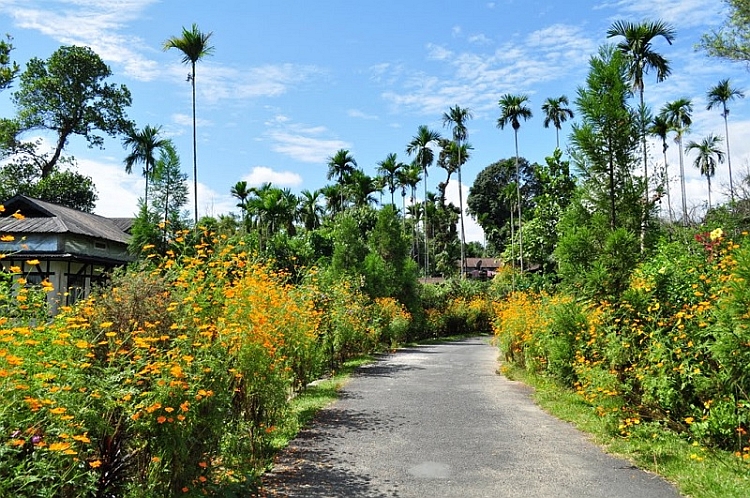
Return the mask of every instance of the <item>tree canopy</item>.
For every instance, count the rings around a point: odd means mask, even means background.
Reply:
[[[72,135],[80,135],[86,139],[90,147],[103,147],[105,134],[114,137],[126,132],[131,126],[126,115],[126,108],[131,105],[131,94],[125,86],[105,82],[112,74],[110,69],[97,54],[87,47],[62,46],[46,60],[32,58],[19,79],[19,88],[12,96],[17,109],[17,127],[10,154],[21,154],[23,160],[33,163],[39,170],[42,178],[48,177],[53,171]],[[54,148],[51,152],[39,150],[39,143],[20,142],[17,138],[21,134],[38,130],[50,132],[56,136]]]
[[[724,0],[728,7],[728,16],[721,28],[704,35],[699,46],[711,56],[718,57],[734,61],[750,63],[750,0]]]

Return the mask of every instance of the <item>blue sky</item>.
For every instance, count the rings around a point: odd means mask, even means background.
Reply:
[[[514,155],[512,129],[497,129],[498,99],[505,93],[527,93],[535,117],[523,124],[519,134],[520,154],[541,163],[555,146],[555,130],[543,128],[541,106],[546,98],[567,95],[572,101],[587,72],[589,59],[606,40],[606,29],[616,20],[662,19],[677,28],[677,38],[672,46],[659,38],[654,45],[672,63],[673,75],[658,85],[652,73],[646,79],[646,101],[657,110],[666,102],[683,96],[694,100],[694,125],[688,139],[699,140],[710,132],[725,135],[720,112],[705,110],[705,91],[724,77],[750,92],[750,76],[745,66],[708,58],[693,48],[704,32],[717,28],[724,18],[721,0],[600,0],[568,2],[527,0],[467,1],[379,0],[259,1],[129,0],[0,0],[0,31],[14,36],[14,59],[24,66],[30,57],[46,58],[62,44],[90,45],[113,69],[111,81],[128,85],[134,100],[128,113],[138,126],[157,125],[176,143],[184,171],[192,176],[190,86],[178,52],[162,52],[163,41],[194,23],[211,35],[215,53],[197,66],[197,81],[199,213],[215,215],[237,210],[228,189],[241,179],[255,186],[267,181],[297,192],[326,185],[326,158],[342,148],[349,149],[362,169],[374,176],[377,163],[394,151],[404,163],[410,160],[404,149],[422,123],[449,135],[440,119],[453,104],[470,108],[475,118],[468,123],[469,141],[474,149],[463,175],[465,194],[479,171],[494,161]],[[125,175],[122,163],[126,153],[118,140],[107,140],[105,150],[87,149],[82,138],[74,137],[67,150],[77,158],[79,171],[93,177],[99,193],[97,213],[107,216],[132,216],[145,185],[139,174]],[[734,177],[747,171],[750,159],[750,102],[749,98],[731,104],[730,133]],[[687,157],[688,205],[697,209],[707,200],[707,186]],[[677,146],[669,148],[673,205],[678,207]],[[714,180],[713,200],[721,200],[729,182],[724,165]],[[10,89],[0,94],[0,115],[11,116]],[[432,191],[446,174],[434,167],[427,181]],[[481,230],[468,221],[467,238],[482,241]],[[452,181],[448,193],[457,205],[458,184]],[[652,149],[655,162],[661,163],[661,145]],[[571,122],[564,124],[561,142],[566,143]]]

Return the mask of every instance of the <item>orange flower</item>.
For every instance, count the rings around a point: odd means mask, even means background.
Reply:
[[[163,424],[167,420],[166,417],[163,416],[159,416],[157,419],[157,421],[159,424]]]
[[[26,263],[31,266],[35,266],[40,264],[40,261],[37,259],[33,259],[31,260],[27,260]]]
[[[25,219],[25,215],[24,217],[21,213],[20,215],[20,211],[17,211],[10,216],[14,217],[16,219],[21,220]]]
[[[101,466],[102,464],[102,462],[101,461],[97,459],[89,463],[90,467],[95,469]]]
[[[63,452],[70,449],[71,445],[70,443],[64,442],[58,442],[50,444],[48,449],[51,451],[59,451]]]

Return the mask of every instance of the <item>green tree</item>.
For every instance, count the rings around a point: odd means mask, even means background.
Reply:
[[[14,47],[12,44],[12,37],[6,34],[6,40],[0,39],[0,90],[3,90],[11,86],[12,82],[18,73],[20,69],[17,63],[10,61],[10,54]]]
[[[750,0],[723,0],[729,8],[728,17],[719,29],[703,36],[700,45],[710,56],[723,58],[731,61],[750,62]]]
[[[200,31],[197,25],[193,24],[189,30],[183,26],[182,35],[178,37],[172,37],[165,41],[163,46],[164,50],[175,48],[183,54],[182,63],[186,64],[190,64],[191,72],[188,78],[191,84],[192,92],[193,155],[194,202],[194,212],[196,226],[198,221],[198,205],[197,198],[198,194],[197,177],[197,133],[196,110],[196,64],[205,57],[213,54],[215,48],[209,44],[212,32],[205,33]]]
[[[251,191],[248,187],[247,181],[238,181],[238,182],[230,188],[230,195],[239,201],[236,206],[241,209],[243,224],[247,230],[248,219],[246,202],[251,193]]]
[[[710,134],[699,143],[691,140],[686,146],[686,152],[696,151],[697,155],[694,161],[694,166],[699,169],[701,175],[707,177],[708,187],[708,206],[710,211],[712,206],[711,199],[711,179],[715,174],[717,164],[724,162],[724,152],[719,145],[722,141],[721,137]]]
[[[617,45],[617,49],[626,56],[628,78],[632,85],[633,90],[638,92],[641,112],[645,114],[644,91],[644,76],[651,69],[656,70],[657,82],[663,81],[671,72],[668,60],[652,48],[653,41],[658,37],[662,37],[671,45],[676,34],[674,28],[668,24],[661,21],[645,21],[638,23],[626,21],[616,21],[607,32],[608,37],[619,37],[623,38]],[[641,120],[641,136],[645,187],[645,206],[649,201],[649,188],[647,159],[646,120]]]
[[[306,229],[306,230],[311,231],[320,227],[321,221],[323,214],[323,209],[320,204],[321,192],[320,190],[311,191],[307,190],[302,190],[299,197],[300,202],[298,215],[300,220]]]
[[[181,165],[180,158],[171,140],[166,140],[160,149],[160,155],[155,164],[153,185],[154,195],[153,205],[156,212],[163,212],[163,230],[165,242],[177,231],[183,228],[185,224],[180,215],[182,207],[188,202],[188,196],[187,175],[181,172]]]
[[[464,148],[462,148],[468,138],[468,130],[466,126],[466,122],[474,117],[469,109],[456,105],[448,109],[450,110],[442,116],[443,125],[451,127],[453,139],[456,144],[459,203],[459,214],[461,230],[460,233],[460,246],[461,276],[465,275],[466,268],[464,214],[462,186],[462,166],[468,157]]]
[[[682,202],[682,219],[683,223],[688,223],[687,203],[685,185],[684,161],[683,148],[683,140],[684,134],[688,132],[689,128],[692,123],[692,113],[693,109],[691,99],[681,98],[664,105],[659,113],[667,122],[676,135],[675,140],[679,148],[679,155],[680,175]]]
[[[370,205],[376,202],[376,198],[372,195],[378,190],[375,184],[375,180],[361,170],[355,168],[346,178],[345,190],[353,206],[360,207]]]
[[[45,130],[56,134],[55,145],[51,153],[39,153],[37,144],[17,142],[14,152],[24,155],[40,170],[40,177],[45,178],[51,174],[70,138],[74,135],[84,136],[90,147],[103,147],[104,139],[97,131],[113,137],[126,134],[131,127],[124,110],[131,105],[131,95],[126,87],[104,82],[112,74],[110,68],[88,47],[62,46],[45,61],[34,57],[19,78],[19,87],[12,97],[17,110],[18,132],[22,133],[34,130]]]
[[[715,86],[709,89],[707,96],[707,110],[711,110],[716,106],[721,104],[722,112],[725,124],[726,148],[726,155],[728,167],[730,184],[730,196],[732,201],[734,201],[734,185],[732,173],[729,139],[728,120],[729,111],[727,103],[737,98],[744,98],[744,94],[742,90],[735,88],[730,85],[729,79],[723,79]]]
[[[82,211],[92,213],[95,207],[98,196],[95,186],[91,177],[83,175],[75,171],[68,169],[60,171],[56,169],[48,177],[40,179],[33,187],[30,195],[36,198]]]
[[[670,184],[667,153],[668,147],[667,139],[670,131],[672,131],[670,124],[667,121],[662,115],[658,115],[653,118],[651,125],[648,130],[648,133],[659,138],[662,142],[662,148],[664,164],[663,173],[663,182],[662,187],[665,191],[667,198],[668,210],[670,222],[673,220],[673,213],[671,201]]]
[[[516,205],[518,189],[516,185],[515,158],[507,158],[491,164],[478,173],[469,190],[467,201],[469,214],[475,218],[484,231],[489,243],[496,251],[501,252],[512,243],[511,225],[515,231],[515,223],[511,223],[511,207],[517,211]],[[533,171],[539,166],[535,163],[530,163],[523,156],[517,160],[522,183],[521,192],[525,206],[531,208],[533,204],[533,199],[539,191]],[[512,185],[513,190],[516,200],[511,203],[504,195],[508,185]]]
[[[357,162],[347,149],[339,149],[334,155],[329,157],[327,161],[328,170],[327,175],[328,180],[335,179],[342,188],[338,191],[341,197],[339,205],[342,210],[345,206],[345,187],[349,176],[353,173],[357,166]]]
[[[569,103],[569,99],[565,94],[557,98],[547,98],[542,106],[542,110],[545,116],[543,124],[546,129],[552,124],[555,128],[556,132],[556,147],[560,149],[559,134],[563,121],[564,122],[574,117],[574,112],[568,107]]]
[[[378,162],[378,173],[383,177],[391,195],[391,204],[395,204],[394,193],[398,185],[397,174],[405,165],[397,160],[397,153],[389,153],[385,160]]]
[[[637,117],[626,103],[632,92],[627,82],[627,63],[623,54],[609,46],[601,47],[599,54],[590,59],[590,68],[585,87],[579,87],[576,102],[582,122],[573,126],[572,141],[573,157],[588,186],[588,191],[600,209],[607,213],[611,230],[618,228],[618,214],[634,206],[622,204],[626,192],[632,191],[634,160],[633,153],[637,144]]]
[[[37,169],[32,164],[20,162],[11,162],[0,167],[0,200],[8,199],[19,194],[28,196],[86,212],[93,212],[98,196],[92,179],[75,171],[75,166],[71,160],[66,160],[67,165],[66,169],[61,169],[59,164],[47,178],[41,178]]]
[[[519,162],[518,139],[518,131],[521,125],[520,120],[526,121],[532,117],[532,110],[526,105],[529,101],[528,96],[524,95],[519,95],[505,94],[500,99],[498,103],[501,110],[501,115],[497,122],[497,127],[503,129],[508,125],[512,126],[514,133],[516,168],[517,203],[518,211],[519,237],[519,252],[520,270],[524,271],[523,248],[523,240],[521,234],[522,218],[521,184],[520,177]]]
[[[419,165],[423,173],[425,199],[424,200],[424,214],[425,258],[425,277],[428,277],[430,273],[428,240],[428,219],[426,211],[427,197],[427,188],[428,168],[431,167],[434,161],[434,152],[432,147],[437,146],[440,136],[438,132],[430,130],[426,125],[419,125],[417,133],[408,144],[406,149],[407,155],[415,155],[415,163]]]
[[[145,187],[144,204],[148,210],[148,197],[149,181],[153,179],[157,172],[155,168],[156,159],[155,155],[157,151],[164,148],[167,144],[168,140],[160,137],[161,127],[153,127],[147,124],[141,131],[132,126],[127,132],[123,141],[123,146],[129,149],[129,154],[124,158],[125,172],[131,175],[133,166],[138,163],[143,163],[143,175],[145,179]]]

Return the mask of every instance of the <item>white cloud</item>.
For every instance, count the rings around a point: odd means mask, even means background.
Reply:
[[[184,114],[180,113],[176,113],[171,116],[173,122],[177,125],[184,127],[188,127],[192,128],[193,123],[191,115]],[[211,121],[199,118],[196,118],[196,125],[199,127],[209,126],[213,126],[213,123]]]
[[[277,116],[266,123],[270,130],[264,136],[272,142],[270,148],[274,151],[303,162],[322,164],[339,149],[350,149],[351,145],[344,141],[333,138],[326,137],[329,133],[328,129],[323,126],[312,126],[295,123],[283,116]]]
[[[478,35],[473,35],[469,37],[467,39],[470,43],[480,45],[488,45],[492,43],[492,40],[488,37],[483,34],[476,34]]]
[[[11,1],[5,2],[5,11],[13,18],[15,26],[20,28],[34,30],[52,38],[63,44],[90,46],[102,59],[121,65],[129,76],[138,80],[148,81],[154,78],[159,68],[158,64],[139,53],[146,47],[140,38],[120,33],[128,23],[139,17],[144,9],[157,0],[108,1],[104,0],[62,0],[55,2],[57,9],[53,10],[49,3],[35,0]]]
[[[509,42],[489,53],[465,51],[456,52],[444,46],[429,43],[426,48],[426,57],[431,60],[445,63],[452,72],[449,76],[440,77],[404,72],[410,75],[403,81],[401,91],[390,90],[383,93],[382,98],[393,105],[397,110],[410,110],[427,115],[433,115],[458,102],[478,112],[493,109],[500,95],[509,92],[528,92],[539,83],[569,79],[575,76],[585,68],[585,63],[596,48],[596,42],[579,26],[558,23],[532,33],[522,39]]]
[[[259,166],[253,168],[250,174],[246,175],[242,179],[250,185],[261,185],[265,183],[271,183],[276,186],[287,187],[296,187],[302,184],[302,177],[296,173],[287,171],[275,171],[268,167]]]
[[[630,16],[638,16],[645,19],[659,19],[678,27],[689,28],[709,24],[717,24],[721,18],[719,14],[721,9],[717,0],[691,0],[669,1],[637,0],[608,0],[599,5],[596,9],[613,9],[617,11],[615,17]]]
[[[362,119],[367,120],[377,120],[379,116],[375,115],[371,115],[357,109],[351,109],[347,111],[347,115],[350,117]]]

